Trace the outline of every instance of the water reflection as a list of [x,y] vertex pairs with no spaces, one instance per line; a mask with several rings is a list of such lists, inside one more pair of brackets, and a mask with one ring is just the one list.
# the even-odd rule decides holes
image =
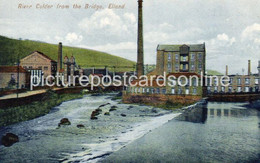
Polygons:
[[[238,117],[236,118],[244,117],[253,116],[257,115],[257,111],[253,109],[248,109],[244,107],[240,104],[236,104],[235,107],[230,107],[229,108],[229,103],[224,103],[227,105],[219,105],[219,103],[218,102],[218,107],[215,106],[217,105],[213,103],[209,105],[207,109],[208,110],[207,117],[211,118],[218,117]],[[220,104],[222,104],[221,102]],[[234,106],[234,104],[232,105]]]
[[218,102],[214,103],[215,102],[208,103],[210,104],[197,105],[186,108],[183,114],[176,118],[178,120],[196,123],[206,123],[207,119],[215,118],[217,117],[219,118],[224,117],[228,118],[233,117],[238,118],[252,116],[258,116],[258,111],[255,109],[247,109],[245,103],[222,103]]

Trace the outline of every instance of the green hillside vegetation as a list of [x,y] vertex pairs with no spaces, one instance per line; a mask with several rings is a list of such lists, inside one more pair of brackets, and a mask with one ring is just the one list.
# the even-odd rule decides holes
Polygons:
[[[38,51],[42,52],[57,62],[58,50],[58,45],[45,43],[36,41],[11,39],[6,37],[0,36],[0,65],[12,65],[17,62],[18,54],[20,55],[20,59],[28,55],[34,51]],[[109,66],[111,67],[116,66],[115,70],[119,72],[120,71],[133,71],[133,69],[135,62],[119,57],[106,53],[93,50],[73,47],[63,46],[63,58],[66,54],[69,58],[73,54],[76,60],[77,64],[84,68],[90,67],[94,66],[98,68],[104,68],[104,66]],[[114,69],[113,67],[109,69]]]
[[207,70],[207,75],[223,75],[223,74],[217,71],[213,70]]

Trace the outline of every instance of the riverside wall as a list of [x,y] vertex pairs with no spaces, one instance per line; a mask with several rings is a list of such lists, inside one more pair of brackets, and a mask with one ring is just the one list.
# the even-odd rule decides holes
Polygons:
[[167,102],[183,104],[192,104],[202,99],[202,96],[196,95],[177,95],[159,94],[132,94],[124,92],[123,91],[123,96],[122,98],[124,103],[141,103],[151,105],[157,105],[166,104]]

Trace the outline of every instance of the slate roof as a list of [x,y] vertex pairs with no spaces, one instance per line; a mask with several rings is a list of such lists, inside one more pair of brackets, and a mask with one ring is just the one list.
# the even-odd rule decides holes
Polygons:
[[157,51],[165,51],[178,52],[180,51],[180,47],[184,45],[186,45],[190,47],[190,51],[193,52],[204,52],[205,50],[205,44],[190,44],[174,45],[161,45],[159,44],[157,48]]
[[[18,71],[17,67],[18,66],[0,66],[0,73],[17,73],[17,69]],[[26,73],[27,72],[23,67],[19,66],[19,73]]]
[[37,53],[50,60],[53,62],[54,62],[58,63],[56,61],[50,58],[50,57],[43,53],[39,51],[35,51],[31,53],[27,56],[21,59],[22,60],[34,53]]

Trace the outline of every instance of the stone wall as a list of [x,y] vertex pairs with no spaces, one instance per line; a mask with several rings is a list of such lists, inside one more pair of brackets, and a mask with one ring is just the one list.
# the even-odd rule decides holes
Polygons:
[[196,95],[177,95],[159,94],[132,94],[124,92],[123,93],[123,102],[126,103],[139,103],[151,105],[155,105],[166,104],[167,102],[185,104],[191,104],[198,101],[202,98],[202,96]]

